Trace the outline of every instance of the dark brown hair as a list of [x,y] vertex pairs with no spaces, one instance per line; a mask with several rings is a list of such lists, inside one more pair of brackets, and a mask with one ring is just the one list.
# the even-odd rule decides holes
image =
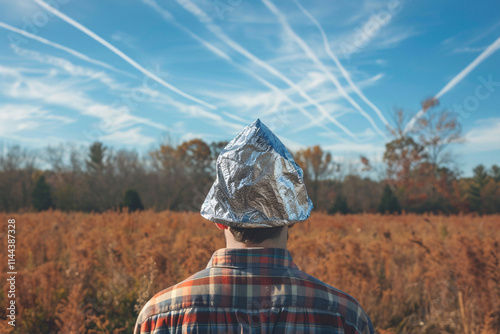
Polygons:
[[282,231],[285,226],[278,226],[280,227],[260,228],[242,228],[230,227],[229,229],[232,234],[237,242],[241,242],[245,244],[257,244],[261,243],[266,240],[278,238]]

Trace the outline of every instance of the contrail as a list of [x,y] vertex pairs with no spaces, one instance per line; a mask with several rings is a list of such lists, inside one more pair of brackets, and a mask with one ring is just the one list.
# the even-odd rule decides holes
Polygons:
[[119,73],[134,77],[130,73],[120,70],[108,64],[98,60],[93,59],[73,49],[64,46],[46,39],[14,27],[0,21],[0,27],[18,34],[23,36],[64,51],[80,59],[93,64],[113,71]]
[[305,91],[276,69],[248,51],[224,33],[218,26],[214,24],[211,18],[202,10],[189,0],[176,0],[181,6],[198,18],[199,21],[203,24],[214,34],[234,50],[269,72],[283,81],[298,92],[302,97],[312,104],[329,120],[336,125],[351,137],[356,140],[358,138],[348,129],[333,117],[316,101],[311,98]]
[[[434,98],[438,99],[449,91],[455,86],[463,79],[475,68],[486,59],[500,48],[500,37],[489,46],[476,58],[459,73],[451,80],[438,92]],[[408,132],[414,125],[414,124],[425,112],[422,108],[409,122],[405,128],[404,132]]]
[[188,94],[163,80],[140,65],[114,46],[90,30],[46,3],[40,0],[32,0],[50,12],[81,31],[113,52],[145,75],[149,77],[168,89],[192,101],[214,110],[217,109],[215,106]]
[[230,57],[222,51],[210,43],[200,37],[194,33],[189,29],[183,25],[177,22],[171,13],[159,6],[155,0],[143,0],[143,2],[151,7],[159,13],[165,20],[179,28],[188,34],[199,42],[211,51],[217,55],[227,60],[230,60]]
[[350,73],[345,69],[331,49],[325,32],[323,28],[316,18],[300,4],[299,0],[293,0],[302,12],[313,22],[320,32],[322,36],[323,41],[326,52],[335,63],[343,76],[355,93],[367,104],[374,110],[382,122],[388,127],[390,127],[388,122],[382,113],[363,93],[354,83],[351,79]]
[[269,0],[262,0],[265,6],[276,16],[287,33],[304,51],[309,58],[325,73],[330,80],[341,93],[345,99],[368,120],[374,129],[383,137],[385,137],[385,135],[376,124],[372,118],[349,96],[343,87],[338,80],[326,67],[319,59],[316,55],[300,36],[297,35],[293,29],[292,29],[283,13]]
[[[304,108],[293,101],[280,89],[255,73],[237,63],[228,55],[226,53],[194,33],[190,29],[175,21],[175,17],[166,10],[161,7],[153,0],[144,0],[142,1],[154,9],[168,22],[183,30],[199,42],[208,49],[214,53],[227,61],[231,64],[255,79],[273,91],[281,97],[293,107],[299,110],[304,115],[309,118],[312,122],[317,123],[315,117]],[[338,134],[323,124],[316,124],[325,130],[334,134]]]
[[[288,103],[292,106],[300,111],[304,115],[310,119],[312,123],[316,123],[318,119],[313,116],[303,107],[299,105],[295,102],[289,98],[290,97],[277,87],[261,77],[251,71],[240,65],[233,62],[234,65],[240,68],[240,69],[260,82],[265,86],[272,90],[279,95]],[[333,134],[339,135],[327,127],[323,124],[316,124],[320,127]]]

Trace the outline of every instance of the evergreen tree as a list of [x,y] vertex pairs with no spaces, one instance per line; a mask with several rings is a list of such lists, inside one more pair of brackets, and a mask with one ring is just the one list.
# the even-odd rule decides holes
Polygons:
[[493,165],[491,168],[491,175],[495,182],[500,182],[500,167],[497,165]]
[[123,206],[128,208],[130,213],[131,212],[139,210],[140,211],[145,210],[138,192],[136,190],[132,189],[128,189],[125,194],[123,202]]
[[104,165],[104,159],[105,153],[107,149],[101,142],[95,142],[89,147],[88,160],[86,161],[87,165],[87,168],[92,172],[96,172],[101,171]]
[[387,212],[390,213],[401,213],[401,207],[397,198],[388,184],[384,187],[384,188],[380,203],[378,207],[378,212],[384,214]]
[[345,214],[349,213],[350,211],[347,203],[347,199],[343,196],[340,193],[336,198],[334,203],[333,204],[333,205],[328,212],[330,214],[338,213]]
[[468,190],[468,194],[470,205],[470,209],[477,212],[482,213],[483,209],[483,206],[481,194],[482,189],[484,188],[488,180],[488,175],[486,170],[483,165],[477,165],[473,170],[474,174],[472,179],[473,183]]
[[52,206],[52,202],[50,186],[46,183],[44,175],[39,177],[39,178],[36,184],[32,193],[32,201],[34,208],[38,211],[43,211],[48,209]]

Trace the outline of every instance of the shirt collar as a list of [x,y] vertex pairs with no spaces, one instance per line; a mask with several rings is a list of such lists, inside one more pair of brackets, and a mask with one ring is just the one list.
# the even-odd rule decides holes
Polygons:
[[290,253],[288,250],[280,248],[225,248],[215,251],[206,268],[215,267],[249,268],[264,267],[270,268],[279,267],[285,267],[298,268],[293,261]]

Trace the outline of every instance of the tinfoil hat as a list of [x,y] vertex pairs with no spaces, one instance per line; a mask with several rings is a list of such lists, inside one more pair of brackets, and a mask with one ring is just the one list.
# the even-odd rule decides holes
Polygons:
[[307,219],[313,207],[312,203],[308,196],[304,182],[302,169],[297,165],[290,153],[273,132],[258,119],[243,129],[222,151],[217,159],[216,166],[216,179],[209,192],[201,208],[201,215],[211,221],[229,226],[249,228],[268,227],[291,225]]

